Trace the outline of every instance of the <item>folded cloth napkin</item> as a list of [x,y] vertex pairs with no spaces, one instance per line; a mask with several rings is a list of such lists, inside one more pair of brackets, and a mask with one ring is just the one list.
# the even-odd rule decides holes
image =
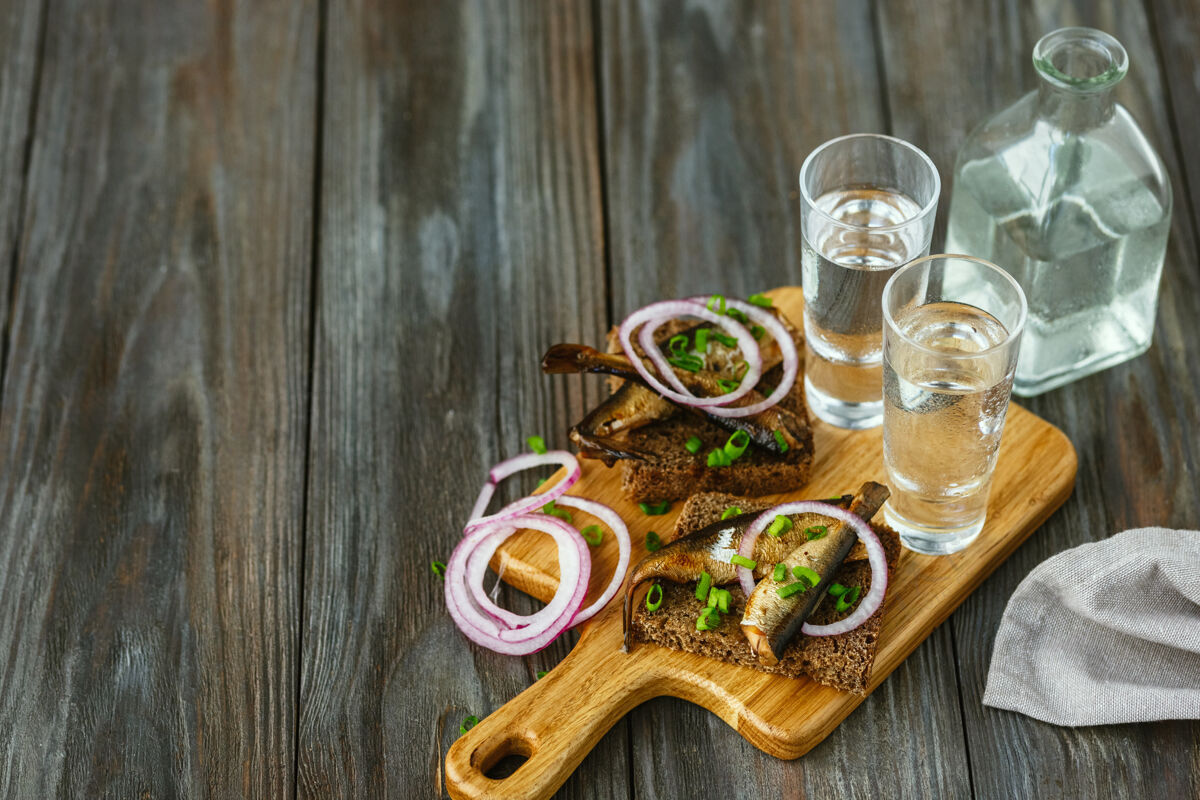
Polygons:
[[1121,723],[1168,719],[1200,719],[1200,532],[1142,527],[1059,553],[1036,567],[1017,587],[1003,615],[995,642],[983,705],[1017,711],[1053,724],[1071,726]]

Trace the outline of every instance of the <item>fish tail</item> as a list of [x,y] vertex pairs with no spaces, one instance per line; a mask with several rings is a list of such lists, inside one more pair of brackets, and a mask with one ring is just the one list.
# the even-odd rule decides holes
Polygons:
[[596,353],[595,349],[584,345],[569,343],[560,343],[550,347],[543,357],[541,365],[543,372],[547,374],[561,374],[576,373],[584,371],[588,368],[588,362],[592,354]]

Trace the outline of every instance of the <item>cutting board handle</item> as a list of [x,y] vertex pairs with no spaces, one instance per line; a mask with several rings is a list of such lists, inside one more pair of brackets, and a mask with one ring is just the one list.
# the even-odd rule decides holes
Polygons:
[[[663,683],[655,671],[639,654],[644,648],[627,654],[620,651],[620,621],[611,613],[584,636],[611,641],[611,647],[602,641],[589,642],[588,648],[577,645],[559,665],[499,709],[491,713],[455,742],[445,757],[447,786],[453,798],[550,798],[602,736],[633,707],[662,692],[655,689]],[[486,774],[502,759],[512,755],[527,758],[510,776],[490,779]]]

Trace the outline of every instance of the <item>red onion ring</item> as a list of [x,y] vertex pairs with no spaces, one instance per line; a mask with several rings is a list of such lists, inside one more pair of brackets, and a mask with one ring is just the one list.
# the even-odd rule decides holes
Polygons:
[[558,505],[573,507],[585,512],[607,524],[618,542],[619,552],[618,561],[609,584],[601,595],[589,606],[579,611],[572,622],[571,628],[594,616],[612,599],[622,585],[631,558],[631,539],[628,528],[621,517],[611,508],[598,502],[574,496],[564,496],[558,501]]
[[[452,618],[463,634],[472,641],[495,651],[510,655],[526,655],[544,648],[568,627],[576,616],[586,595],[590,570],[590,559],[586,543],[577,531],[554,517],[530,514],[478,523],[468,530],[456,547],[447,564],[445,575],[447,608]],[[484,541],[514,525],[543,531],[554,537],[559,544],[560,576],[559,587],[551,601],[546,607],[540,623],[506,631],[474,607],[467,586],[467,566],[472,552]]]
[[[794,514],[813,513],[833,518],[852,526],[866,548],[871,569],[871,588],[852,614],[841,620],[827,625],[804,624],[801,631],[809,636],[828,636],[841,634],[857,628],[875,613],[882,604],[888,584],[888,570],[885,551],[873,529],[857,515],[842,508],[818,501],[801,501],[781,504],[765,511],[746,529],[738,549],[739,554],[753,560],[754,545],[759,535],[769,526],[776,516],[789,516]],[[752,594],[754,587],[752,571],[738,565],[737,571],[740,584],[747,599]]]
[[[487,483],[483,487],[470,515],[467,530],[489,522],[498,521],[532,511],[560,498],[581,477],[581,468],[575,456],[567,451],[555,450],[543,454],[527,453],[500,462],[490,470]],[[531,495],[521,499],[488,516],[481,516],[489,503],[499,482],[517,472],[543,465],[559,465],[567,470],[565,477],[541,494]]]

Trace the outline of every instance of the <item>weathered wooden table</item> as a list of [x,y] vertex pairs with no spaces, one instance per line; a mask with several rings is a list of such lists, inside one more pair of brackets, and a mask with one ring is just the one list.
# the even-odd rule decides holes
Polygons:
[[411,797],[442,793],[441,760],[463,717],[496,709],[564,655],[565,641],[529,659],[504,658],[470,646],[448,620],[429,561],[447,556],[488,466],[541,432],[553,446],[601,391],[598,381],[542,378],[537,358],[553,340],[592,340],[627,311],[650,300],[713,289],[742,294],[799,280],[796,174],[806,152],[829,137],[856,130],[889,131],[926,148],[948,180],[957,146],[971,126],[1034,85],[1029,53],[1040,33],[1068,23],[1109,29],[1127,46],[1133,67],[1119,93],[1161,149],[1175,186],[1176,205],[1154,346],[1146,356],[1028,403],[1070,435],[1081,460],[1075,496],[821,746],[794,763],[761,755],[715,717],[677,700],[653,700],[618,724],[562,790],[563,797],[1187,797],[1200,795],[1200,723],[1188,721],[1069,730],[980,706],[998,618],[1019,579],[1051,553],[1140,524],[1200,527],[1200,371],[1199,215],[1200,1],[980,2],[905,0],[794,3],[422,2],[11,0],[0,11],[0,249],[3,338],[0,410],[0,788],[4,797]]

